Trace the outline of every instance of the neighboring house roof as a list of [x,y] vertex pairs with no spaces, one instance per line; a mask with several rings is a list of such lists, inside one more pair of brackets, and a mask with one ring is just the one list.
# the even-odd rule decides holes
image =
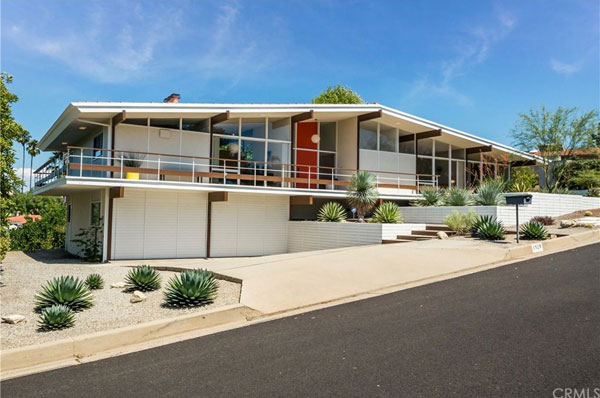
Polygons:
[[27,222],[27,221],[26,217],[30,217],[34,222],[39,220],[42,217],[39,215],[35,215],[34,214],[27,216],[21,215],[7,218],[8,222],[12,224],[23,224]]
[[[600,148],[587,148],[583,149],[575,149],[571,151],[570,156],[568,150],[563,150],[560,155],[562,157],[570,157],[581,156],[585,157],[592,156],[600,156]],[[541,156],[541,151],[537,151],[532,153],[536,155],[537,156]]]

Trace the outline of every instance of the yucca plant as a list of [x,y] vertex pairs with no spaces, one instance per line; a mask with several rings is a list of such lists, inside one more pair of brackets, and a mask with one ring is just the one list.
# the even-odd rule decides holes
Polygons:
[[481,239],[488,240],[500,240],[504,239],[506,232],[501,222],[494,218],[489,216],[487,216],[478,222],[476,233],[475,236]]
[[320,209],[318,213],[318,220],[324,222],[343,222],[346,218],[346,212],[342,205],[336,202],[326,202]]
[[102,289],[104,285],[104,281],[100,274],[95,273],[88,275],[88,276],[85,281],[85,285],[91,290],[95,290]]
[[446,195],[443,198],[443,203],[447,206],[469,206],[472,202],[471,193],[467,189],[455,187],[451,187],[446,191]]
[[36,310],[40,311],[53,305],[64,305],[76,312],[92,307],[93,303],[93,297],[90,291],[80,279],[72,276],[62,276],[48,281],[46,285],[42,287],[42,290],[35,295],[35,300]]
[[125,278],[125,282],[129,287],[130,290],[139,290],[143,292],[151,291],[159,289],[161,285],[161,278],[159,273],[153,268],[147,265],[140,265],[130,270]]
[[530,222],[523,224],[520,229],[521,237],[527,240],[544,240],[548,238],[548,232],[544,225],[538,222],[534,221],[530,221]]
[[398,205],[392,202],[383,202],[375,211],[371,222],[380,223],[394,224],[403,222],[403,216]]
[[499,179],[489,179],[482,182],[477,189],[473,199],[476,205],[501,205],[505,203],[505,199],[503,195],[505,188],[505,182]]
[[378,195],[376,179],[371,173],[364,171],[358,171],[351,177],[347,187],[347,200],[350,205],[356,209],[359,222],[364,222],[364,217],[366,213],[372,209],[378,199]]
[[438,206],[443,204],[444,191],[440,189],[428,188],[423,188],[420,192],[422,198],[413,202],[412,204],[418,206]]
[[186,271],[174,276],[168,282],[164,294],[165,301],[167,306],[177,308],[196,307],[210,304],[214,301],[217,295],[218,287],[218,283],[213,274],[209,271],[201,269]]
[[57,330],[72,327],[75,320],[73,311],[68,307],[64,305],[54,305],[45,308],[41,311],[38,323],[40,329],[46,331]]

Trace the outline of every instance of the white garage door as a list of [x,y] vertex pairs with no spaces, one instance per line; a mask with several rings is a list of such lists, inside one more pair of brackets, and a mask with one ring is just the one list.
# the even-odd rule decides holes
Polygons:
[[174,192],[153,190],[148,191],[127,189],[123,198],[114,199],[113,220],[112,259],[121,259],[183,258],[188,257],[206,257],[206,231],[207,193]]
[[212,206],[210,250],[210,257],[251,256],[285,253],[287,250],[287,227],[289,216],[289,197],[280,195],[244,194],[230,193],[227,202],[213,202]]

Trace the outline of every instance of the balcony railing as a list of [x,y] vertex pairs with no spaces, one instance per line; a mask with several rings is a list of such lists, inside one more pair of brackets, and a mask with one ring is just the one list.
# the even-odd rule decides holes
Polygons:
[[[170,181],[205,184],[216,184],[304,189],[334,190],[345,190],[349,179],[358,170],[345,168],[305,165],[296,165],[247,159],[234,159],[203,157],[123,150],[99,149],[83,147],[68,147],[68,151],[61,156],[51,159],[35,171],[35,187],[42,187],[64,176],[116,179],[137,179],[149,181]],[[438,175],[402,173],[367,170],[375,176],[379,190],[411,190],[417,193],[424,187],[438,187]]]

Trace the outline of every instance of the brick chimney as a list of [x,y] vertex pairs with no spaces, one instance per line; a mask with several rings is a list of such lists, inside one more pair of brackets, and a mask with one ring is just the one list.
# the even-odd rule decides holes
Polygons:
[[180,98],[180,94],[174,93],[173,93],[167,97],[163,100],[163,102],[168,103],[179,103]]

